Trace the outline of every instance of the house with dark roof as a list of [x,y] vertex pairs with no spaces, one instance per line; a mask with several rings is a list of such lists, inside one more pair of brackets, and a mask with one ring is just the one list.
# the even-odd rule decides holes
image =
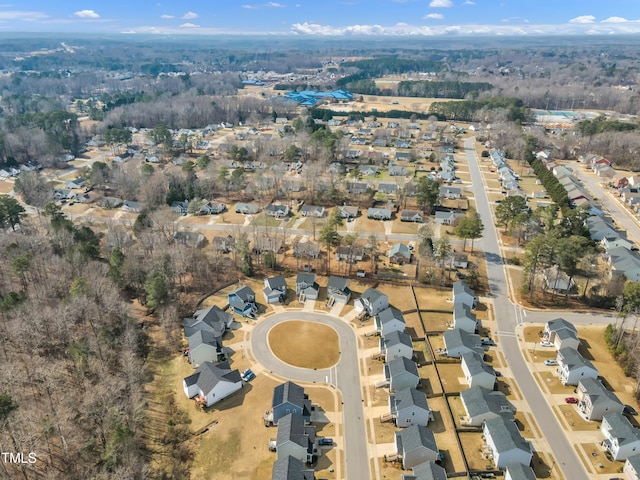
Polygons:
[[[406,167],[399,165],[390,165],[389,168],[389,175],[392,176],[404,176],[408,175]],[[396,159],[398,159],[397,155],[396,154]]]
[[310,422],[311,408],[311,402],[308,396],[304,391],[304,388],[290,381],[288,381],[275,387],[273,392],[272,403],[273,424],[277,425],[280,419],[290,413],[294,413],[302,418],[305,424]]
[[319,245],[314,243],[310,241],[296,241],[293,245],[293,251],[294,255],[298,258],[318,258],[321,250]]
[[401,211],[401,221],[405,222],[409,222],[422,223],[424,220],[424,216],[423,212],[414,210],[406,210],[406,209]]
[[495,465],[499,468],[504,468],[508,465],[516,463],[520,463],[524,465],[529,465],[532,457],[532,448],[530,443],[522,437],[515,422],[506,420],[502,417],[497,417],[484,422],[483,433],[487,444],[492,454]]
[[347,192],[351,194],[364,194],[369,189],[369,185],[368,184],[364,182],[354,181],[351,181],[347,182]]
[[603,417],[600,429],[604,437],[602,445],[611,455],[614,461],[623,461],[634,455],[640,454],[640,429],[634,427],[625,416],[620,413],[613,413]]
[[301,215],[304,217],[315,217],[319,218],[324,216],[325,211],[325,207],[320,206],[308,205],[303,205],[300,209]]
[[127,212],[138,213],[142,211],[145,207],[144,203],[132,201],[124,201],[122,206],[122,210]]
[[496,379],[495,371],[490,365],[486,364],[480,356],[472,352],[466,352],[461,355],[462,363],[461,365],[464,375],[469,387],[474,387],[476,386],[484,388],[488,390],[493,390]]
[[398,185],[395,183],[384,183],[382,182],[378,184],[378,189],[377,187],[378,192],[385,194],[393,194],[397,193],[398,189]]
[[290,210],[288,205],[271,204],[266,207],[265,212],[266,216],[272,216],[276,218],[283,218],[289,215]]
[[[561,383],[565,385],[578,385],[579,381],[584,378],[598,379],[598,371],[591,361],[582,356],[577,349],[570,347],[566,347],[559,350],[557,355],[558,371]],[[563,330],[560,332],[568,332],[568,330]]]
[[395,432],[395,440],[397,453],[402,459],[402,463],[403,469],[409,469],[426,462],[436,462],[439,457],[439,453],[433,432],[424,426],[420,425],[413,425],[405,429]]
[[447,474],[444,468],[432,461],[428,461],[413,467],[412,474],[401,474],[401,480],[447,480]]
[[447,356],[460,358],[464,352],[472,352],[476,353],[482,357],[484,356],[484,348],[482,344],[480,336],[460,329],[452,329],[444,332],[443,337]]
[[317,300],[319,292],[319,286],[316,280],[316,275],[313,273],[298,273],[296,279],[296,294],[302,301],[307,300]]
[[264,279],[264,285],[263,292],[265,300],[267,304],[273,304],[282,302],[286,298],[287,292],[287,287],[286,280],[282,275],[274,277]]
[[557,345],[558,349],[567,347],[571,347],[577,349],[579,345],[578,334],[576,327],[570,322],[562,318],[556,318],[546,322],[543,332],[544,339],[550,342],[555,343],[558,337],[567,338],[567,336],[560,333],[563,332],[570,332],[570,338],[575,338],[578,342],[568,342],[563,345]]
[[221,214],[226,208],[226,204],[219,202],[208,202],[202,206],[199,211],[200,215]]
[[304,463],[295,457],[289,455],[275,461],[272,470],[272,480],[315,480],[314,470],[306,468]]
[[[184,334],[189,342],[189,359],[194,367],[202,364],[206,361],[212,361],[217,360],[222,351],[222,338],[226,330],[230,328],[233,322],[233,318],[231,314],[223,311],[217,306],[212,306],[206,309],[196,311],[192,318],[184,318],[183,323]],[[205,334],[200,334],[197,332],[209,332]]]
[[478,324],[476,315],[471,310],[471,305],[464,303],[454,303],[453,314],[453,322],[454,328],[463,330],[469,333],[475,333],[477,329],[477,324]]
[[193,367],[196,368],[207,361],[216,362],[222,352],[222,338],[211,331],[202,329],[197,331],[188,337],[189,360]]
[[507,399],[503,392],[490,390],[478,386],[474,386],[460,393],[460,398],[466,413],[466,417],[460,417],[461,424],[465,426],[481,426],[484,422],[493,418],[502,417],[513,422],[515,409]]
[[340,208],[339,206],[340,212],[340,216],[343,218],[356,218],[359,214],[359,208],[356,206],[341,206]]
[[76,177],[76,179],[66,181],[64,185],[66,189],[76,189],[85,188],[86,184],[86,181],[81,177]]
[[532,468],[528,465],[524,465],[520,463],[507,464],[505,470],[505,475],[504,480],[536,480],[536,476]]
[[461,218],[466,215],[463,213],[451,211],[436,211],[435,214],[435,220],[434,220],[436,224],[447,225],[451,225],[457,218]]
[[613,413],[622,413],[624,406],[615,394],[607,389],[600,380],[588,377],[580,380],[577,389],[577,396],[579,401],[577,405],[580,415],[588,421],[600,421],[606,415]]
[[373,288],[369,288],[354,302],[354,306],[357,311],[360,312],[366,311],[370,316],[375,316],[385,309],[389,308],[389,300],[387,296],[378,290]]
[[315,446],[315,427],[306,424],[300,415],[293,413],[289,413],[279,419],[276,441],[276,452],[278,460],[290,456],[309,464],[313,459],[313,455],[318,452]]
[[380,208],[376,208],[372,207],[373,208],[368,208],[367,213],[367,217],[371,219],[380,220],[391,220],[392,216],[392,211],[389,209]]
[[354,246],[340,246],[336,248],[335,258],[336,256],[336,261],[344,261],[349,263],[353,263],[358,262],[363,260],[365,252],[363,248]]
[[458,199],[462,197],[462,192],[460,188],[456,187],[442,186],[439,190],[439,194],[440,198],[451,199]]
[[395,331],[404,332],[406,324],[403,314],[395,307],[388,307],[378,313],[374,319],[374,325],[377,332],[383,337],[384,337]]
[[610,250],[608,253],[608,262],[610,266],[610,270],[609,277],[614,278],[621,277],[623,274],[626,280],[637,282],[640,282],[640,257],[634,252],[623,247],[619,247]]
[[387,362],[383,365],[383,369],[385,380],[389,381],[389,387],[390,391],[395,392],[408,388],[415,388],[419,385],[420,378],[416,363],[405,357],[400,357]]
[[226,237],[218,236],[214,237],[212,243],[212,247],[215,251],[223,253],[230,253],[235,246],[235,240],[233,236],[227,235]]
[[454,304],[466,304],[474,307],[477,301],[474,290],[469,287],[464,281],[460,280],[454,282],[452,290],[453,300]]
[[335,302],[345,304],[349,302],[351,294],[351,290],[348,287],[349,280],[346,278],[335,276],[330,276],[327,286],[327,302],[331,307]]
[[205,236],[201,233],[197,232],[191,232],[179,231],[174,233],[173,238],[176,244],[183,245],[190,248],[200,248],[204,246],[206,240]]
[[183,215],[187,215],[189,206],[189,202],[185,201],[175,201],[171,203],[170,208],[173,212]]
[[388,361],[401,357],[405,357],[411,359],[413,358],[413,345],[411,336],[401,331],[393,331],[381,337],[379,342],[380,350],[385,356],[385,360]]
[[271,252],[275,254],[279,253],[282,247],[282,239],[273,237],[262,236],[255,238],[253,249],[255,253],[260,253]]
[[411,253],[407,245],[400,243],[396,243],[390,248],[388,256],[390,263],[396,264],[403,265],[411,262]]
[[398,391],[394,394],[389,395],[389,406],[390,414],[394,417],[396,426],[404,428],[413,425],[419,425],[426,426],[432,417],[432,412],[428,404],[426,394],[417,390],[416,388],[408,388]]
[[194,373],[183,380],[183,387],[185,394],[188,398],[198,397],[198,402],[207,407],[211,406],[229,396],[242,388],[242,382],[239,371],[230,369],[228,362],[223,362],[216,365],[211,362],[206,361],[196,369]]
[[228,294],[228,298],[229,306],[233,309],[234,313],[238,314],[244,317],[253,317],[258,310],[255,301],[256,301],[254,292],[249,286],[241,286]]

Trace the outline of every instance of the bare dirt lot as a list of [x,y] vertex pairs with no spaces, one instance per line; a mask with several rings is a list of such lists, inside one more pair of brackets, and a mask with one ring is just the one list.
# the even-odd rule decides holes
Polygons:
[[[269,332],[268,339],[269,345],[274,354],[284,362],[302,368],[327,368],[336,364],[339,359],[339,348],[337,331],[325,325],[301,321],[287,321],[276,326]],[[309,339],[313,339],[315,348],[309,348]]]

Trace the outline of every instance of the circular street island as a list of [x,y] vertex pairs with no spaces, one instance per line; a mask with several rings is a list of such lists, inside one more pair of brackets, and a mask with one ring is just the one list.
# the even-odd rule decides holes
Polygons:
[[268,333],[268,343],[273,355],[286,364],[300,368],[315,369],[326,369],[338,363],[340,355],[339,338],[336,330],[324,324],[299,320],[290,320],[275,325]]

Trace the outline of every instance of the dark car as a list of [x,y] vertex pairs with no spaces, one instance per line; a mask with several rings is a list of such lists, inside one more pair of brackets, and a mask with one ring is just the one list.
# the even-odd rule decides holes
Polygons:
[[636,414],[637,416],[637,411],[630,405],[624,405],[623,412],[623,413],[635,416]]
[[323,438],[320,438],[318,441],[318,445],[323,446],[332,446],[333,444],[334,443],[332,438],[328,438],[327,437]]

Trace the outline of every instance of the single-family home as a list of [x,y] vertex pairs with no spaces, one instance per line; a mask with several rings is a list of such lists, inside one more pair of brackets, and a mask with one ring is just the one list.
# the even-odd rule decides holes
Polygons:
[[631,281],[636,282],[640,282],[640,257],[633,251],[631,251],[623,247],[619,247],[608,251],[608,262],[610,266],[610,272],[609,274],[611,278],[617,278],[624,275],[625,279]]
[[372,207],[373,208],[368,208],[367,215],[368,218],[378,220],[391,220],[392,216],[392,211],[389,209],[380,208],[376,208]]
[[290,381],[275,386],[272,399],[272,420],[274,425],[277,425],[280,419],[288,414],[293,413],[300,416],[306,424],[310,422],[311,408],[311,402],[308,395],[305,393],[304,388]]
[[189,202],[185,201],[175,201],[171,203],[170,208],[173,212],[183,215],[187,215],[189,207]]
[[520,463],[507,464],[505,470],[505,475],[504,480],[536,480],[536,475],[532,468],[528,465],[524,465]]
[[298,273],[296,280],[296,294],[302,301],[307,300],[317,300],[319,292],[319,286],[316,280],[316,275],[313,273]]
[[310,241],[296,241],[293,245],[293,252],[295,257],[300,258],[317,258],[320,254],[320,245],[314,243]]
[[286,457],[291,456],[305,463],[311,463],[314,453],[318,453],[315,447],[315,427],[306,424],[301,416],[293,413],[289,413],[281,418],[278,423],[278,429],[276,439],[276,452],[278,460]]
[[266,304],[273,304],[282,302],[286,298],[287,294],[287,287],[286,280],[282,275],[274,277],[264,279],[264,285],[263,292]]
[[248,214],[256,214],[258,213],[260,209],[258,205],[247,203],[243,203],[239,202],[238,204],[237,202],[235,209],[236,213],[239,213],[247,215]]
[[374,319],[374,325],[377,332],[383,337],[384,337],[395,331],[404,332],[406,324],[403,314],[395,307],[390,307],[378,312]]
[[358,262],[363,260],[365,252],[363,248],[354,246],[338,246],[336,250],[335,256],[337,261],[344,261],[348,263],[353,263]]
[[599,379],[587,377],[580,380],[577,387],[578,405],[578,409],[581,415],[588,421],[594,420],[599,421],[606,415],[613,413],[622,413],[624,407],[616,395],[605,387]]
[[454,304],[460,303],[469,305],[475,308],[477,301],[474,290],[469,287],[467,283],[461,280],[457,280],[459,281],[454,282],[452,289],[452,296]]
[[398,185],[395,183],[384,183],[382,182],[378,184],[378,189],[377,187],[378,192],[385,194],[393,194],[397,193],[398,189]]
[[325,207],[320,206],[308,205],[303,205],[300,209],[301,215],[305,217],[315,217],[319,218],[324,216],[325,211]]
[[[579,381],[585,378],[598,379],[598,371],[591,361],[582,356],[577,349],[570,347],[566,347],[559,350],[557,355],[558,371],[561,382],[565,385],[578,385]],[[560,332],[567,332],[567,330],[563,330]]]
[[219,236],[214,237],[212,243],[212,247],[215,251],[223,253],[230,253],[235,246],[235,240],[233,236],[227,235],[227,237]]
[[375,316],[385,309],[389,308],[389,300],[387,296],[378,290],[373,288],[369,288],[357,299],[354,302],[354,306],[357,311],[360,312],[366,311],[369,316]]
[[123,200],[119,198],[115,197],[103,197],[98,203],[100,207],[109,209],[114,208],[118,208],[122,206],[123,204]]
[[[222,338],[226,330],[230,328],[233,322],[233,318],[231,314],[225,312],[215,305],[211,307],[196,311],[192,318],[184,318],[183,323],[184,335],[189,340],[190,348],[190,361],[195,366],[203,364],[207,360],[217,360],[218,354],[222,353]],[[197,339],[195,336],[199,331],[206,331],[210,333]],[[215,341],[215,353],[213,348],[213,344],[210,340],[211,335]]]
[[122,210],[127,211],[125,212],[140,213],[145,207],[144,203],[133,201],[124,201],[122,206]]
[[378,172],[378,168],[372,165],[368,165],[361,168],[360,171],[361,174],[367,176],[375,176]]
[[189,361],[195,369],[206,361],[217,362],[219,356],[222,352],[222,337],[209,330],[203,329],[197,331],[188,337]]
[[603,447],[610,453],[614,461],[624,461],[629,457],[635,455],[640,454],[640,429],[634,427],[625,416],[620,413],[613,413],[603,417],[600,429],[605,438],[602,442]]
[[253,247],[254,252],[259,254],[260,253],[271,252],[275,254],[279,253],[282,247],[282,240],[281,238],[266,236],[260,236],[255,239]]
[[628,480],[640,480],[640,454],[629,456],[626,460],[623,467],[623,471],[625,474]]
[[484,355],[484,348],[482,344],[480,336],[460,329],[453,329],[443,332],[443,338],[447,357],[455,357],[459,358],[464,352],[474,352],[483,357]]
[[74,191],[70,189],[55,189],[53,192],[53,198],[57,200],[72,200],[76,198],[78,194]]
[[424,220],[424,216],[423,212],[414,210],[406,210],[406,209],[401,211],[401,221],[405,222],[409,222],[422,223]]
[[64,187],[67,189],[78,189],[85,188],[86,184],[86,181],[81,177],[75,177],[77,178],[73,180],[69,180],[65,182]]
[[390,391],[395,392],[407,388],[415,388],[418,386],[420,379],[416,363],[405,357],[400,357],[387,362],[383,366],[383,371],[385,376],[385,380],[389,381],[389,387]]
[[486,364],[480,356],[472,352],[466,352],[461,355],[462,363],[461,365],[464,375],[469,387],[479,386],[488,390],[493,390],[496,379],[495,371],[490,365]]
[[558,350],[565,348],[570,348],[577,349],[580,343],[577,330],[572,323],[569,322],[562,318],[559,318],[548,321],[545,325],[543,335],[546,340],[552,342]]
[[373,140],[372,145],[375,147],[386,147],[387,145],[387,140],[383,138],[377,138]]
[[235,313],[245,317],[254,317],[258,309],[255,303],[256,300],[254,291],[249,286],[241,286],[228,294],[228,303]]
[[420,425],[413,425],[405,429],[395,432],[395,440],[397,453],[402,459],[402,465],[404,469],[409,469],[426,462],[436,462],[439,457],[439,453],[433,432],[424,426]]
[[452,266],[456,268],[467,269],[469,263],[468,259],[468,255],[466,253],[458,252],[454,252],[452,255]]
[[612,178],[612,182],[615,187],[619,189],[627,187],[629,183],[629,178],[628,180],[629,175],[625,173],[618,173]]
[[411,336],[401,331],[393,331],[385,335],[380,337],[380,350],[385,356],[385,360],[388,361],[401,357],[405,357],[411,359],[413,358],[413,345]]
[[481,426],[484,422],[493,418],[502,417],[513,422],[515,409],[510,403],[502,392],[490,390],[477,386],[475,386],[460,392],[460,398],[467,415],[461,419],[461,425]]
[[351,181],[347,182],[347,191],[348,193],[357,195],[366,193],[369,188],[369,185],[365,182],[354,181]]
[[532,448],[530,443],[522,437],[515,422],[499,417],[484,421],[483,432],[487,444],[492,454],[495,465],[499,468],[504,468],[508,465],[516,463],[520,463],[524,465],[529,465],[532,457]]
[[401,474],[401,480],[447,480],[447,475],[446,470],[434,462],[428,461],[412,467],[412,474]]
[[290,455],[288,455],[278,459],[273,464],[271,480],[315,480],[314,470],[306,468],[304,462]]
[[200,248],[204,245],[206,240],[205,236],[201,233],[197,232],[191,232],[179,231],[174,233],[173,238],[176,243],[191,248]]
[[355,218],[358,216],[359,212],[359,208],[355,206],[341,206],[340,209],[340,216],[343,218]]
[[453,325],[455,329],[461,329],[469,333],[475,333],[477,329],[477,317],[471,310],[471,305],[469,304],[458,302],[454,302],[453,313]]
[[560,294],[570,293],[576,290],[576,285],[572,278],[564,272],[558,268],[558,266],[554,265],[544,270],[544,276],[546,288]]
[[199,211],[200,215],[221,214],[226,208],[226,204],[219,202],[208,202],[202,206]]
[[348,286],[349,279],[336,276],[330,276],[327,286],[327,301],[330,307],[336,302],[345,304],[348,303],[351,295],[351,292]]
[[389,168],[389,175],[392,176],[405,176],[407,175],[407,171],[406,167],[397,165],[390,165]]
[[390,413],[394,418],[397,427],[408,427],[412,425],[419,425],[426,426],[431,418],[432,412],[428,404],[426,394],[417,390],[416,388],[408,388],[398,391],[394,394],[389,395],[389,405]]
[[272,216],[276,218],[283,218],[289,215],[289,206],[285,205],[273,204],[269,204],[264,211],[267,216]]
[[436,224],[445,225],[451,225],[457,218],[461,218],[465,216],[465,214],[460,212],[448,211],[436,211],[434,220]]
[[614,168],[609,166],[604,166],[600,168],[598,168],[595,172],[598,177],[602,178],[609,179],[613,178],[616,174],[616,172]]
[[442,186],[439,190],[439,194],[440,198],[451,199],[457,199],[461,198],[462,194],[461,189],[456,187]]
[[407,245],[401,243],[397,243],[391,247],[388,255],[390,263],[402,265],[411,262],[411,253]]
[[242,382],[239,371],[230,369],[228,362],[224,362],[216,364],[206,361],[196,369],[194,373],[183,380],[183,388],[186,396],[189,398],[197,397],[198,402],[204,406],[209,407],[229,396],[242,388]]

